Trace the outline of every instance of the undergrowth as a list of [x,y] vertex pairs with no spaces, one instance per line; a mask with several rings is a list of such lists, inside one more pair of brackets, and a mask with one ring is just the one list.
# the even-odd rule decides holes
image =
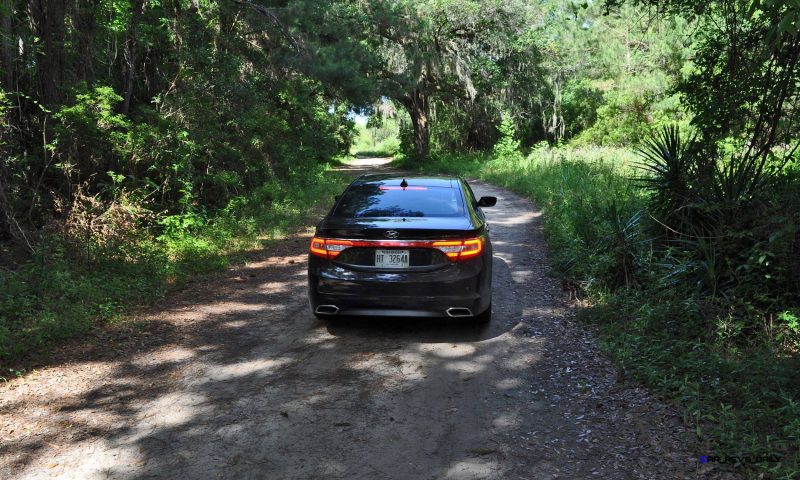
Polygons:
[[[10,364],[31,355],[40,354],[63,340],[83,334],[95,327],[120,319],[131,306],[149,303],[198,276],[223,269],[228,265],[242,260],[247,251],[262,247],[293,228],[304,225],[318,203],[327,201],[343,187],[345,178],[322,165],[289,173],[283,181],[271,181],[245,196],[233,197],[224,208],[213,212],[197,210],[175,215],[157,216],[136,223],[125,231],[125,235],[113,241],[95,232],[77,233],[69,231],[53,232],[45,237],[33,258],[17,268],[0,270],[0,362]],[[122,205],[120,211],[136,212],[134,205]],[[9,372],[1,369],[0,378]]]

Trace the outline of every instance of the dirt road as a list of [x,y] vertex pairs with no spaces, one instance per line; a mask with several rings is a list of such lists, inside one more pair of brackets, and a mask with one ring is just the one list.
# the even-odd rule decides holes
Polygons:
[[374,319],[331,324],[315,319],[307,306],[305,268],[309,232],[281,241],[263,252],[262,259],[232,270],[210,282],[196,284],[145,313],[150,322],[115,341],[124,347],[92,347],[64,365],[49,367],[0,388],[0,478],[142,479],[149,478],[380,479],[723,478],[713,472],[698,470],[699,448],[675,411],[621,378],[584,328],[575,324],[556,281],[547,277],[548,265],[539,211],[523,197],[475,181],[475,194],[498,196],[498,207],[487,210],[494,244],[494,319],[488,327],[467,326],[455,321],[390,321]]

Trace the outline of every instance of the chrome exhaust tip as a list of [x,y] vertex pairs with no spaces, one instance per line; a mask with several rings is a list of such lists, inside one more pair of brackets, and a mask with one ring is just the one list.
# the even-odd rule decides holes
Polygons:
[[315,313],[325,315],[335,315],[339,312],[339,308],[334,305],[320,305],[315,309]]
[[446,309],[446,312],[449,317],[457,318],[464,317],[472,317],[473,315],[472,311],[468,308],[462,307],[454,307]]

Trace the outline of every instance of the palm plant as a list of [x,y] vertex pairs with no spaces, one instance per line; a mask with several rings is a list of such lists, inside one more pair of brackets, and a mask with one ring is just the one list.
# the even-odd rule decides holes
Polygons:
[[645,174],[634,178],[635,184],[651,192],[650,209],[660,222],[669,228],[672,233],[680,233],[687,227],[696,226],[698,222],[702,222],[702,209],[698,209],[697,201],[702,195],[703,185],[708,184],[713,175],[714,162],[712,153],[704,151],[696,133],[687,138],[683,137],[677,125],[670,125],[655,133],[646,140],[642,146],[636,150],[642,160],[636,164]]
[[605,222],[611,227],[611,231],[603,240],[604,250],[610,254],[612,258],[611,268],[613,277],[613,285],[629,287],[636,285],[636,264],[642,244],[649,241],[641,238],[641,222],[643,215],[643,211],[637,211],[630,215],[625,212],[625,205],[618,204],[616,200],[612,200],[605,207]]
[[688,201],[690,186],[689,176],[692,171],[692,159],[687,153],[687,143],[681,137],[678,125],[671,125],[649,137],[637,151],[642,159],[637,165],[647,174],[635,179],[640,186],[653,192],[654,196],[653,203],[657,210],[667,216],[671,213],[676,211]]

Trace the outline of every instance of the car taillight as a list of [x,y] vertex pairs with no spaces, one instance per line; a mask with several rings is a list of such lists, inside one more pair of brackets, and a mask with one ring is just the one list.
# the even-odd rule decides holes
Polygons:
[[311,240],[310,252],[314,255],[324,258],[332,259],[339,255],[345,249],[353,246],[354,242],[346,240],[331,239],[327,239],[315,237]]
[[480,237],[462,240],[423,241],[417,240],[348,240],[314,237],[311,242],[310,253],[321,258],[334,259],[345,249],[353,247],[381,248],[434,248],[441,251],[452,261],[462,261],[476,258],[484,251],[484,239]]
[[482,237],[472,239],[451,241],[439,241],[433,242],[431,246],[438,249],[447,255],[452,261],[461,261],[470,259],[476,257],[482,253],[484,248],[484,242]]

